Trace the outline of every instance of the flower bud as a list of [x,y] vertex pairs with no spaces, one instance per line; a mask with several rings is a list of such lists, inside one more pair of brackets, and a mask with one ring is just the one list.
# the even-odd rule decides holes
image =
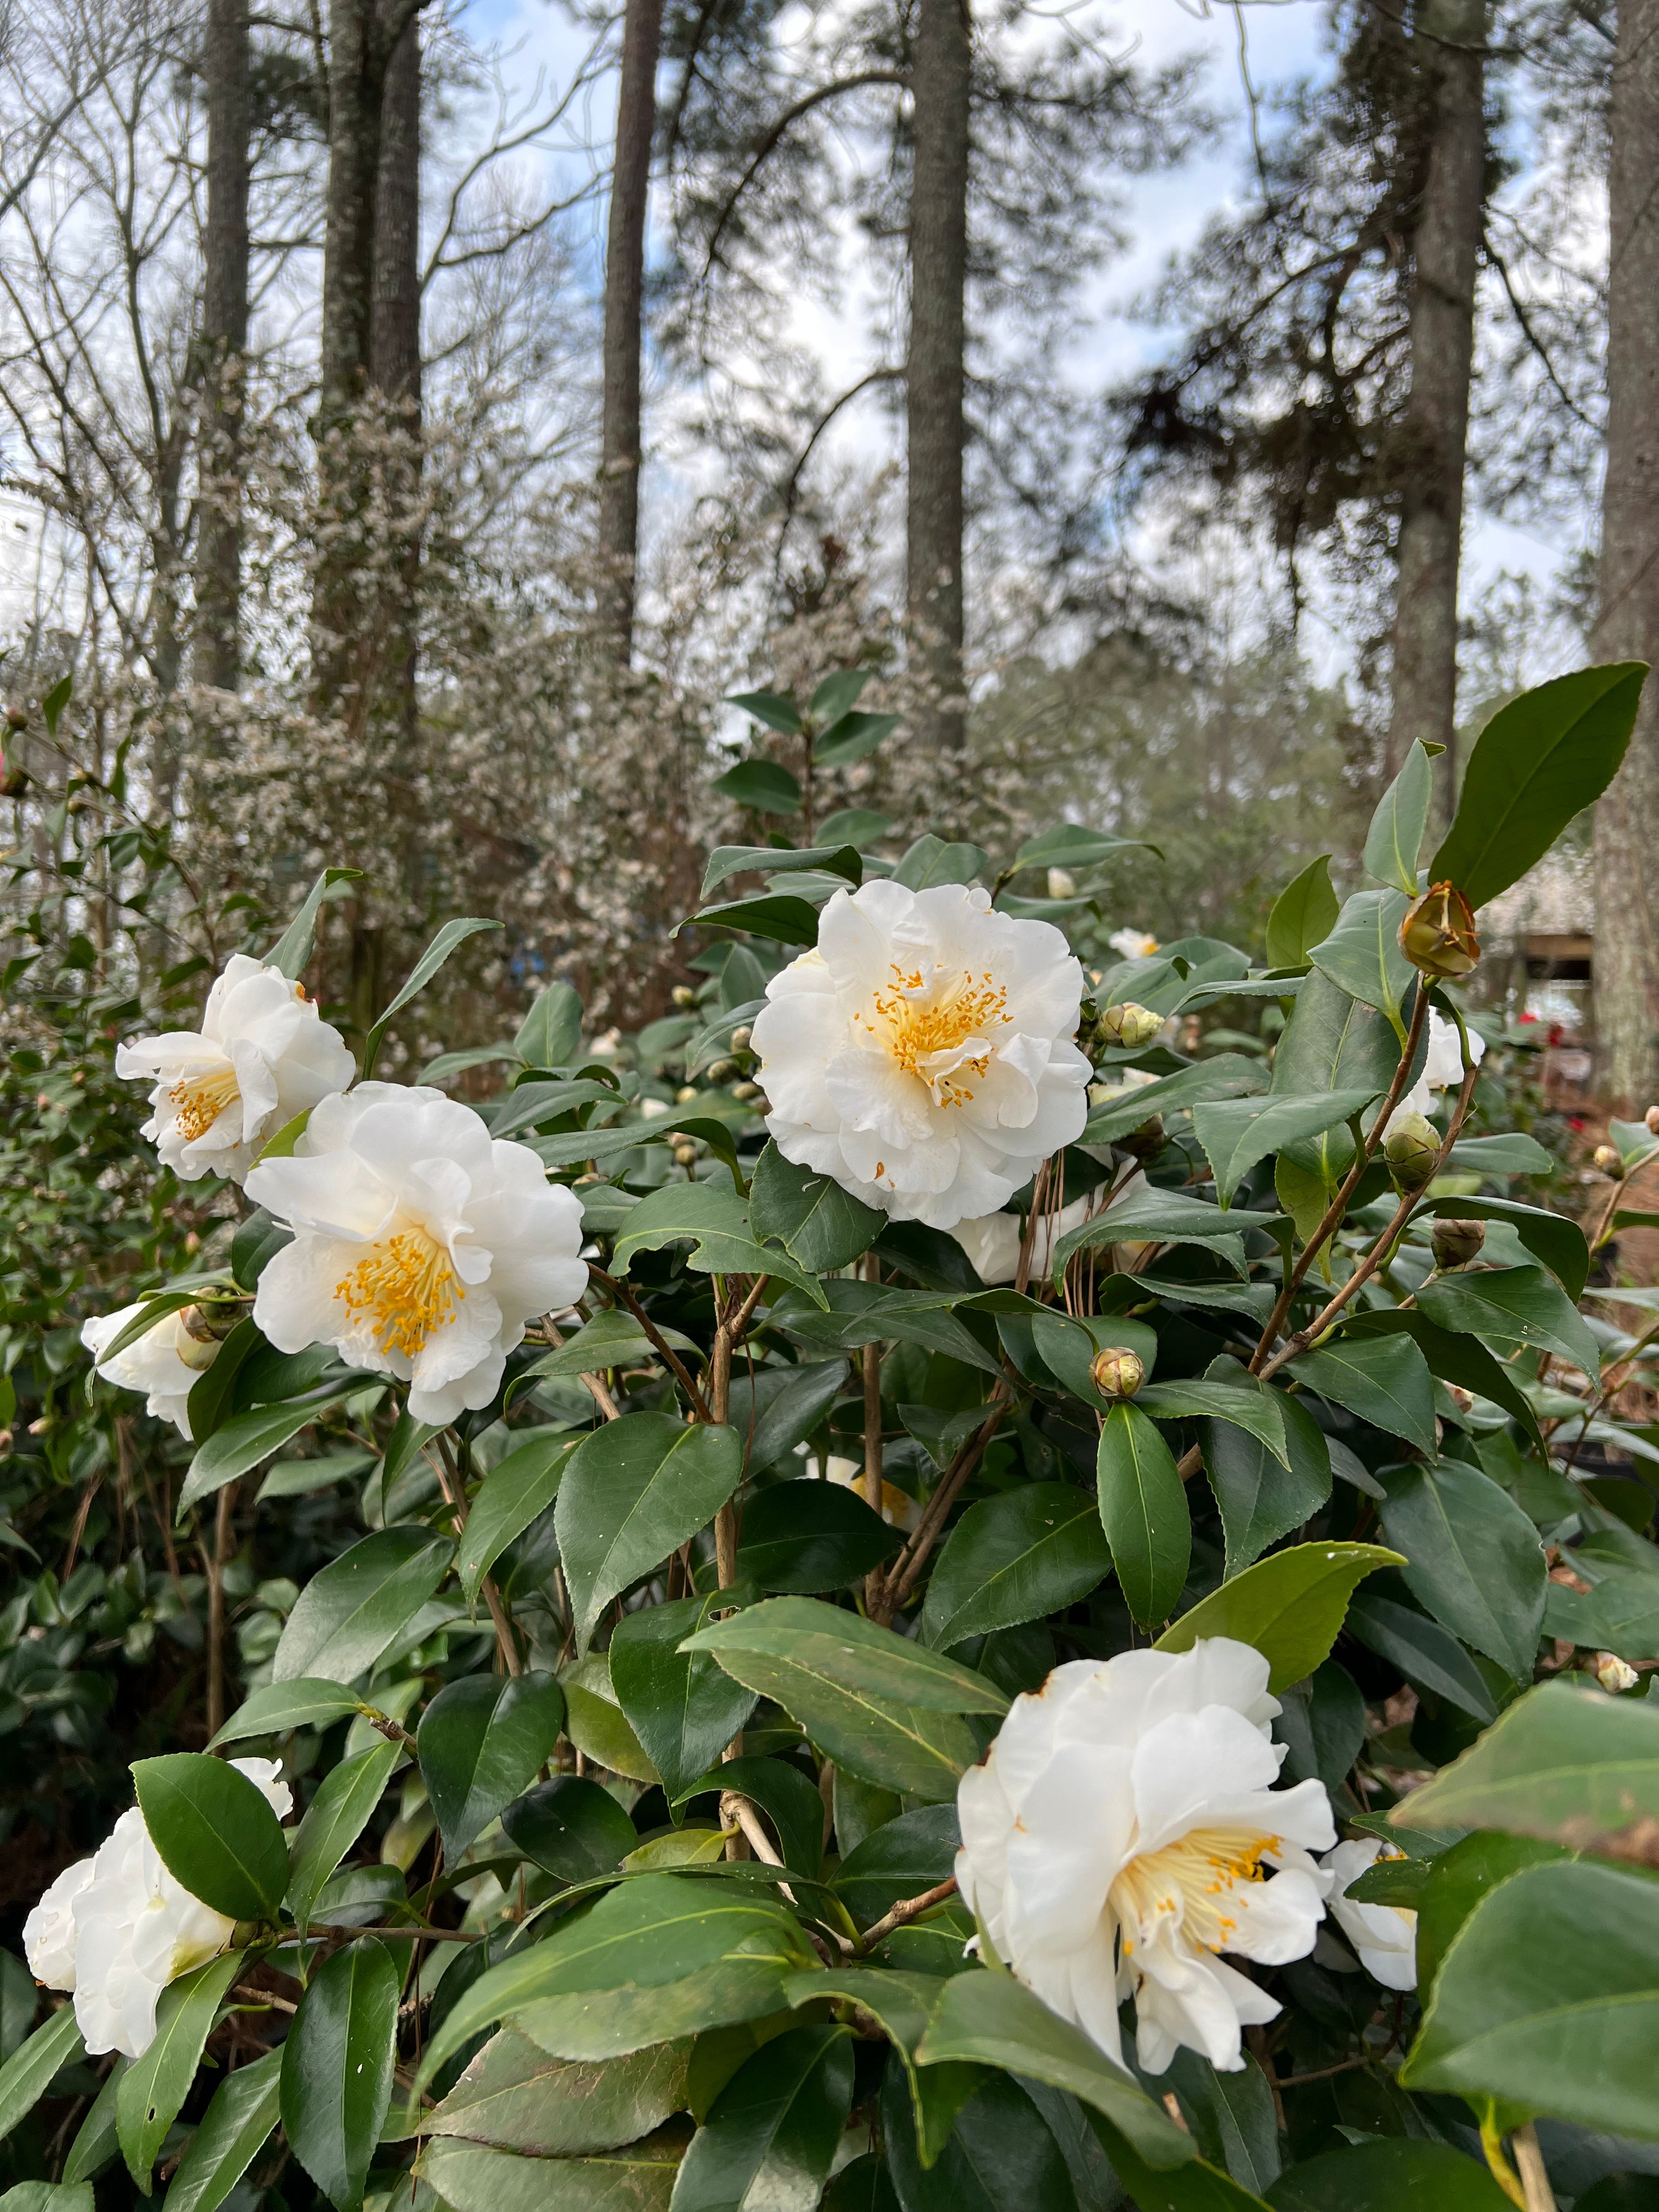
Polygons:
[[717,1084],[725,1084],[738,1073],[738,1064],[731,1059],[723,1059],[712,1063],[705,1071],[709,1081]]
[[1102,1037],[1108,1042],[1128,1049],[1136,1049],[1151,1042],[1162,1029],[1164,1018],[1135,1002],[1122,1002],[1099,1011],[1096,1024]]
[[1620,1656],[1602,1650],[1595,1655],[1592,1668],[1594,1676],[1601,1688],[1610,1694],[1624,1692],[1635,1687],[1639,1679],[1637,1670]]
[[1592,1156],[1594,1166],[1605,1175],[1613,1176],[1620,1170],[1620,1157],[1616,1148],[1610,1145],[1603,1144],[1596,1147]]
[[673,1005],[683,1010],[692,1008],[697,1004],[697,994],[691,987],[683,985],[673,988],[671,995]]
[[701,1096],[698,1086],[689,1084],[678,1090],[676,1093],[676,1103],[684,1104],[696,1099]]
[[1400,927],[1399,943],[1407,959],[1426,976],[1453,979],[1468,975],[1479,962],[1480,949],[1471,909],[1463,896],[1449,881],[1430,886],[1410,907]]
[[1396,1115],[1390,1125],[1382,1147],[1396,1188],[1403,1191],[1420,1189],[1433,1177],[1442,1140],[1435,1127],[1423,1114],[1413,1112]]
[[5,720],[8,727],[14,731],[27,729],[28,719],[26,710],[14,704],[6,709]]
[[1478,1219],[1440,1218],[1434,1223],[1431,1241],[1435,1266],[1443,1271],[1463,1266],[1473,1261],[1483,1249],[1486,1237],[1486,1224]]
[[1069,872],[1060,866],[1051,866],[1047,872],[1047,884],[1048,897],[1057,900],[1069,900],[1076,896],[1076,882]]
[[676,1164],[684,1169],[689,1169],[695,1165],[697,1157],[697,1146],[694,1140],[683,1139],[674,1144],[672,1150],[672,1155]]
[[757,1098],[761,1096],[760,1085],[751,1081],[746,1081],[732,1085],[732,1095],[735,1099],[748,1102]]
[[749,1050],[752,1034],[750,1026],[745,1024],[738,1026],[732,1030],[731,1037],[731,1048],[735,1052],[745,1052]]
[[1097,1353],[1090,1369],[1091,1382],[1103,1396],[1115,1399],[1131,1398],[1139,1390],[1145,1379],[1145,1366],[1139,1356],[1133,1351],[1109,1346]]

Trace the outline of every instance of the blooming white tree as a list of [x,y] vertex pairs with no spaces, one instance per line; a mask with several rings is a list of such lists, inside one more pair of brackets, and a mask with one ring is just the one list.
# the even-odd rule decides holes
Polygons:
[[994,912],[986,890],[947,884],[919,891],[880,878],[831,897],[822,915],[817,945],[773,979],[751,1035],[773,1137],[786,1158],[830,1176],[871,1206],[945,1230],[999,1209],[1048,1156],[1082,1132],[1091,1065],[1075,1044],[1083,972],[1057,928]]
[[522,1340],[529,1318],[568,1306],[585,1289],[580,1200],[567,1187],[550,1185],[540,1159],[526,1146],[491,1139],[478,1115],[434,1089],[369,1083],[318,1106],[293,1156],[264,1162],[247,1177],[247,1194],[294,1231],[294,1241],[270,1261],[259,1279],[253,1317],[268,1341],[286,1352],[329,1342],[353,1365],[407,1381],[411,1418],[438,1425],[488,1404],[500,1383],[507,1352]]
[[1159,2074],[1184,2045],[1225,2071],[1241,2068],[1241,2028],[1273,2019],[1280,2006],[1222,1954],[1278,1964],[1306,1955],[1315,1942],[1329,1879],[1310,1854],[1335,1842],[1328,1796],[1318,1780],[1274,1789],[1284,1753],[1268,1736],[1279,1703],[1267,1692],[1268,1663],[1256,1650],[1228,1638],[1208,1638],[1181,1655],[1133,1650],[1101,1664],[1080,1660],[1054,1669],[1041,1691],[1017,1698],[982,1764],[964,1774],[957,1793],[963,1843],[955,1864],[958,1885],[994,1952],[1052,2008],[1081,2026],[1113,2059],[1121,2060],[1118,2004],[1134,1998],[1139,2063]]
[[262,1144],[331,1093],[344,1090],[356,1075],[355,1061],[339,1033],[324,1021],[301,987],[276,969],[240,953],[232,957],[210,989],[200,1031],[176,1030],[121,1045],[116,1057],[118,1075],[153,1079],[152,1115],[143,1133],[155,1141],[161,1159],[186,1182],[213,1173],[241,1182]]
[[81,1340],[93,1354],[98,1373],[117,1387],[144,1394],[150,1415],[171,1420],[187,1441],[191,1437],[188,1413],[188,1395],[221,1349],[218,1340],[207,1333],[198,1334],[197,1309],[189,1308],[167,1315],[112,1358],[104,1358],[104,1351],[143,1310],[144,1302],[139,1300],[107,1316],[91,1317],[82,1325]]
[[1365,1970],[1385,1987],[1402,1992],[1417,1987],[1416,1943],[1417,1913],[1410,1909],[1362,1902],[1346,1894],[1350,1887],[1376,1862],[1385,1847],[1378,1838],[1341,1841],[1320,1863],[1333,1881],[1328,1909]]
[[[29,1970],[44,1986],[73,1993],[76,2021],[89,2055],[119,2052],[132,2059],[143,2054],[155,2037],[159,1996],[170,1982],[227,1948],[236,1923],[191,1895],[167,1869],[149,1837],[141,1808],[135,1806],[122,1814],[98,1852],[70,1866],[46,1891],[24,1923],[23,1939]],[[250,1757],[230,1762],[258,1788],[280,1819],[292,1811],[292,1794],[277,1762]]]

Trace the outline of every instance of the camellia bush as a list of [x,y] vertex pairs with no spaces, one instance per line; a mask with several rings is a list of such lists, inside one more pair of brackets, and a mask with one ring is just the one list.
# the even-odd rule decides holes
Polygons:
[[[4,1725],[93,1769],[109,1756],[111,1700],[46,1687],[158,1649],[207,1654],[210,1741],[179,1750],[185,1705],[157,1691],[108,1837],[45,1886],[0,1979],[11,2212],[82,2212],[164,2189],[167,2212],[313,2203],[495,2212],[1242,2212],[1632,2211],[1659,2177],[1659,1579],[1650,1379],[1659,1337],[1615,1325],[1659,1298],[1607,1282],[1626,1180],[1659,1154],[1659,1116],[1612,1126],[1611,1194],[1583,1224],[1528,1197],[1553,1160],[1503,1118],[1473,993],[1481,907],[1534,864],[1619,767],[1645,671],[1631,664],[1572,674],[1504,708],[1473,750],[1455,820],[1425,865],[1431,749],[1416,744],[1370,826],[1364,885],[1340,903],[1322,860],[1276,901],[1262,960],[1202,936],[1159,946],[1115,930],[1088,886],[1122,841],[1068,824],[1000,856],[929,836],[884,856],[880,817],[811,817],[811,770],[884,741],[853,676],[744,702],[775,737],[723,781],[769,841],[713,852],[681,1009],[635,1037],[592,1036],[568,986],[543,989],[510,1043],[447,1052],[412,1084],[376,1079],[382,1040],[478,919],[451,921],[355,1054],[305,988],[326,878],[273,945],[220,963],[203,1008],[159,1029],[117,997],[100,1003],[113,1064],[41,1176],[95,1257],[94,1188],[131,1211],[130,1300],[78,1316],[91,1367],[70,1354],[43,1278],[9,1349],[34,1443],[14,1442],[17,1593],[4,1615]],[[70,1397],[118,1437],[115,1495],[161,1500],[166,1571],[92,1507],[106,1471]],[[80,1497],[70,1569],[26,1573],[46,1498]],[[183,1252],[136,1184],[135,1146],[194,1212]],[[1116,939],[1115,964],[1088,973],[1071,949]]]

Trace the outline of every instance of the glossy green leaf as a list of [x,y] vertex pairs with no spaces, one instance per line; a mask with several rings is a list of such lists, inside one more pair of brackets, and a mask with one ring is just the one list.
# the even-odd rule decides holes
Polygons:
[[555,1526],[574,1618],[579,1650],[584,1651],[605,1606],[710,1522],[736,1488],[742,1472],[742,1443],[735,1431],[727,1425],[687,1425],[665,1413],[641,1412],[605,1424],[583,1439],[567,1462],[555,1510]]
[[363,1832],[395,1770],[407,1755],[402,1744],[386,1740],[328,1770],[294,1836],[285,1904],[301,1932],[307,1927],[319,1893]]
[[364,2184],[391,2100],[400,1978],[388,1950],[372,1937],[349,1944],[330,1955],[306,1991],[285,2040],[280,2081],[280,2113],[289,2145],[302,2166],[340,2212],[351,2212],[362,2200]]
[[1315,1137],[1360,1113],[1375,1094],[1367,1090],[1348,1090],[1301,1096],[1282,1093],[1262,1097],[1201,1103],[1193,1108],[1194,1126],[1214,1173],[1218,1199],[1227,1207],[1244,1178],[1255,1164],[1285,1146]]
[[1289,1685],[1280,1692],[1281,1711],[1274,1724],[1275,1739],[1288,1747],[1283,1777],[1287,1782],[1316,1778],[1334,1798],[1367,1736],[1367,1712],[1364,1698],[1351,1675],[1334,1660],[1328,1659],[1303,1682]]
[[132,2062],[123,2054],[117,2054],[91,2106],[78,2130],[62,2168],[62,2183],[73,2186],[94,2179],[121,2156],[117,2105],[121,2081]]
[[786,2212],[812,2212],[829,2172],[852,2102],[854,2069],[850,2032],[842,2027],[797,2027],[768,2043],[750,2059],[720,2094],[685,2157],[672,2198],[676,2212],[739,2212],[760,2203]]
[[1534,1409],[1519,1387],[1515,1371],[1474,1335],[1455,1334],[1438,1326],[1417,1307],[1409,1309],[1383,1308],[1363,1314],[1345,1326],[1340,1342],[1352,1347],[1366,1338],[1401,1334],[1409,1336],[1423,1354],[1431,1376],[1491,1400],[1511,1415],[1542,1449],[1542,1437]]
[[955,1854],[962,1838],[955,1807],[949,1805],[918,1806],[876,1828],[850,1850],[845,1849],[834,1876],[834,1887],[857,1921],[865,1925],[875,1922],[902,1899],[917,1896],[943,1882],[953,1871]]
[[273,1661],[273,1677],[278,1683],[319,1676],[348,1684],[369,1669],[436,1589],[453,1556],[453,1543],[418,1526],[400,1525],[367,1535],[315,1574],[302,1591],[285,1626]]
[[1641,1875],[1587,1861],[1567,1861],[1525,1869],[1492,1891],[1465,1922],[1444,1958],[1401,2079],[1408,2087],[1487,2098],[1617,2135],[1659,2136],[1652,2059],[1659,2031],[1659,1886]]
[[803,1267],[817,1273],[830,1273],[847,1266],[861,1255],[885,1224],[886,1215],[863,1204],[830,1179],[787,1160],[769,1139],[754,1168],[750,1191],[750,1221],[755,1237],[780,1243]]
[[1175,1622],[1158,1640],[1156,1649],[1179,1651],[1190,1649],[1201,1637],[1225,1636],[1253,1645],[1270,1661],[1270,1688],[1275,1692],[1310,1674],[1328,1656],[1341,1628],[1352,1595],[1365,1576],[1382,1567],[1401,1565],[1400,1553],[1373,1545],[1328,1541],[1305,1544],[1272,1554],[1230,1580]]
[[1194,2050],[1180,2048],[1166,2073],[1172,2090],[1205,2159],[1248,2190],[1265,2191],[1281,2170],[1279,2131],[1272,2089],[1257,2060],[1247,2053],[1237,2070],[1220,2071]]
[[274,967],[291,981],[297,981],[312,957],[317,921],[323,906],[337,884],[362,880],[362,871],[347,868],[324,869],[282,936],[263,957],[263,964]]
[[816,945],[818,926],[817,910],[806,898],[795,895],[769,892],[702,908],[690,919],[697,927],[725,928],[753,935],[769,942],[810,946]]
[[1570,1297],[1575,1300],[1583,1296],[1591,1260],[1583,1229],[1571,1217],[1507,1199],[1475,1195],[1427,1199],[1413,1211],[1413,1222],[1439,1216],[1503,1221],[1510,1224],[1526,1249],[1559,1279]]
[[654,1782],[659,1778],[621,1707],[610,1674],[609,1653],[590,1652],[586,1658],[565,1669],[559,1678],[566,1699],[565,1729],[572,1742],[592,1762],[638,1781]]
[[1611,1651],[1633,1663],[1659,1658],[1659,1577],[1637,1568],[1613,1568],[1600,1577],[1593,1589],[1585,1595],[1552,1583],[1547,1593],[1544,1625],[1545,1634],[1566,1636],[1583,1647]]
[[1329,854],[1322,854],[1307,865],[1280,892],[1269,913],[1265,935],[1268,966],[1276,969],[1305,967],[1313,947],[1327,938],[1338,920],[1339,903],[1329,878]]
[[343,1378],[307,1392],[302,1398],[258,1407],[226,1420],[200,1445],[192,1460],[179,1498],[178,1513],[181,1517],[194,1504],[266,1460],[322,1413],[361,1387],[368,1377],[343,1372]]
[[155,2036],[123,2075],[117,2094],[117,2126],[121,2149],[134,2181],[145,2196],[151,2194],[151,2171],[159,2151],[191,2087],[205,2043],[226,1996],[242,1968],[244,1954],[231,1951],[211,1960],[174,1980],[162,1991],[157,2007]]
[[1535,1528],[1517,1504],[1486,1474],[1457,1461],[1443,1460],[1432,1468],[1419,1463],[1389,1471],[1382,1518],[1388,1541],[1405,1556],[1404,1578],[1423,1607],[1466,1642],[1494,1660],[1516,1680],[1529,1680],[1537,1651],[1547,1589],[1546,1562]]
[[634,2142],[684,2106],[690,2050],[684,2043],[659,2045],[622,2058],[598,2063],[553,2059],[514,2030],[503,2028],[477,2054],[441,2104],[423,2119],[424,2132],[507,2148],[539,2158],[566,2159]]
[[1417,972],[1400,947],[1399,933],[1410,903],[1404,892],[1394,890],[1356,891],[1345,902],[1331,934],[1310,951],[1314,965],[1341,991],[1383,1014],[1402,1045],[1407,1035],[1405,1011],[1417,981]]
[[757,690],[727,696],[725,703],[738,707],[769,728],[785,734],[801,734],[802,727],[799,714],[792,700],[782,695],[764,690]]
[[833,1358],[793,1368],[763,1367],[732,1378],[727,1419],[745,1443],[747,1471],[752,1475],[779,1462],[810,1436],[842,1392],[849,1368],[844,1358]]
[[362,1074],[366,1082],[370,1077],[391,1021],[420,993],[463,941],[479,933],[501,929],[500,921],[477,917],[456,917],[443,924],[418,960],[407,980],[369,1030],[363,1047]]
[[1073,823],[1065,823],[1039,833],[1020,844],[1012,866],[1015,872],[1030,867],[1059,866],[1075,870],[1094,866],[1125,849],[1155,850],[1139,840],[1129,839]]
[[805,1478],[776,1484],[756,1495],[745,1507],[737,1559],[737,1576],[769,1593],[809,1594],[848,1588],[898,1549],[902,1539],[860,1497],[842,1485]]
[[95,2194],[89,2182],[74,2185],[33,2180],[17,2183],[0,2195],[0,2205],[7,2212],[95,2212]]
[[424,2150],[416,2169],[419,2178],[450,2212],[668,2212],[686,2136],[683,2124],[674,2123],[623,2147],[553,2159],[537,2158],[488,2145],[440,2138]]
[[1425,2002],[1452,1942],[1474,1909],[1503,1881],[1528,1866],[1557,1861],[1570,1856],[1564,1845],[1534,1838],[1478,1831],[1436,1856],[1413,1902],[1417,1911],[1417,1960],[1419,1996]]
[[564,1883],[580,1883],[612,1871],[640,1840],[636,1830],[617,1799],[591,1778],[562,1773],[532,1789],[507,1808],[502,1815],[505,1832],[514,1848]]
[[301,1727],[324,1729],[340,1717],[357,1711],[360,1701],[355,1692],[337,1683],[316,1678],[301,1678],[266,1686],[252,1693],[210,1741],[210,1750],[230,1742],[281,1735]]
[[1034,1620],[1064,1608],[1095,1590],[1112,1568],[1112,1553],[1104,1535],[1097,1502],[1068,1484],[1035,1483],[975,1504],[961,1517],[939,1555],[927,1589],[921,1633],[934,1648],[945,1649],[969,1637]]
[[574,1060],[580,1048],[584,1009],[580,994],[568,983],[556,981],[541,989],[514,1036],[514,1048],[528,1067],[564,1067]]
[[1454,822],[1429,866],[1431,881],[1452,881],[1476,909],[1522,877],[1542,856],[1569,822],[1607,788],[1624,757],[1638,707],[1646,667],[1642,662],[1627,661],[1582,670],[1528,691],[1500,709],[1485,726],[1470,755]]
[[428,1705],[416,1731],[420,1765],[449,1861],[453,1864],[504,1808],[534,1781],[558,1739],[564,1715],[564,1698],[557,1682],[550,1675],[532,1672],[513,1677],[473,1674],[447,1683]]
[[1232,1423],[1206,1420],[1200,1433],[1206,1472],[1221,1513],[1225,1546],[1225,1575],[1231,1578],[1320,1508],[1329,1497],[1332,1483],[1330,1453],[1322,1430],[1295,1397],[1281,1393],[1274,1400],[1281,1418],[1290,1465],[1285,1468],[1260,1437]]
[[71,2003],[65,2002],[30,2034],[0,2067],[0,2140],[7,2136],[44,2095],[60,2069],[82,2056],[84,2048]]
[[1076,2199],[1063,2154],[1026,2089],[1009,2076],[954,2063],[923,2073],[918,2079],[923,2098],[949,2084],[948,2101],[931,2130],[931,2144],[920,2144],[914,2107],[900,2069],[890,2066],[880,2102],[882,2136],[890,2175],[903,2212],[1074,2212]]
[[617,1272],[625,1272],[635,1254],[684,1242],[693,1246],[690,1266],[705,1273],[772,1275],[804,1291],[821,1309],[828,1304],[817,1279],[777,1245],[762,1245],[752,1231],[746,1204],[723,1178],[720,1181],[666,1185],[647,1194],[629,1212],[625,1228],[616,1242],[614,1261]]
[[1125,1600],[1135,1621],[1147,1626],[1167,1619],[1179,1601],[1190,1563],[1192,1529],[1185,1493],[1171,1451],[1155,1425],[1132,1404],[1116,1405],[1103,1424],[1097,1451],[1097,1497],[1099,1516]]
[[[1080,1141],[1090,1145],[1108,1143],[1129,1133],[1153,1115],[1169,1115],[1203,1101],[1229,1098],[1262,1091],[1267,1083],[1261,1061],[1240,1054],[1219,1053],[1109,1100],[1091,1111]],[[1144,1200],[1171,1198],[1186,1204],[1183,1194],[1147,1191],[1136,1194],[1119,1204],[1133,1206]]]
[[1554,1352],[1595,1380],[1601,1371],[1596,1340],[1558,1281],[1540,1267],[1487,1269],[1443,1276],[1422,1286],[1417,1303],[1431,1321],[1447,1330],[1468,1332],[1501,1345]]
[[1205,1419],[1223,1422],[1243,1430],[1282,1464],[1288,1465],[1290,1452],[1284,1413],[1284,1394],[1256,1382],[1229,1358],[1217,1361],[1207,1376],[1164,1383],[1155,1382],[1140,1390],[1134,1401],[1137,1411],[1158,1419]]
[[191,1894],[234,1921],[274,1917],[287,1886],[289,1871],[287,1841],[269,1802],[256,1784],[230,1764],[202,1753],[172,1753],[134,1763],[131,1770],[149,1835],[164,1864]]
[[241,2066],[221,2081],[176,2167],[165,2199],[166,2212],[216,2212],[269,2139],[278,2121],[283,2054],[279,2047]]
[[819,767],[834,768],[848,766],[878,749],[899,725],[901,716],[891,713],[850,712],[839,717],[814,744],[814,757]]
[[681,1791],[672,1803],[677,1808],[710,1790],[732,1790],[765,1813],[775,1832],[785,1864],[797,1872],[816,1878],[823,1858],[823,1801],[816,1782],[787,1759],[744,1755],[714,1767]]
[[1108,1411],[1115,1400],[1102,1394],[1093,1381],[1092,1366],[1100,1352],[1111,1348],[1131,1351],[1140,1359],[1145,1375],[1152,1374],[1159,1346],[1156,1333],[1146,1322],[1114,1316],[1076,1316],[1041,1310],[1029,1315],[1031,1340],[1045,1369],[1070,1393],[1097,1411]]
[[938,884],[972,884],[988,866],[988,855],[979,846],[964,842],[948,842],[930,833],[925,833],[912,843],[894,869],[892,879],[916,891]]
[[1418,857],[1427,825],[1432,795],[1433,776],[1431,750],[1419,741],[1409,744],[1404,764],[1380,800],[1370,823],[1362,856],[1365,871],[1377,882],[1404,893],[1409,901],[1418,895]]
[[1363,2142],[1326,2153],[1291,2167],[1266,2192],[1272,2212],[1512,2212],[1510,2201],[1483,2164],[1446,2144],[1407,2136]]
[[[1313,1095],[1322,1090],[1367,1089],[1375,1096],[1388,1089],[1400,1059],[1400,1041],[1384,1015],[1358,1000],[1315,968],[1305,979],[1274,1054],[1271,1088],[1276,1094]],[[1280,1155],[1331,1188],[1352,1160],[1353,1141],[1346,1127],[1334,1127],[1322,1133],[1287,1146]]]
[[758,812],[781,815],[799,813],[802,809],[802,793],[798,779],[781,764],[762,757],[743,761],[713,781],[712,787],[740,805]]
[[1374,1337],[1344,1334],[1297,1355],[1288,1371],[1296,1382],[1431,1455],[1437,1449],[1431,1375],[1421,1352],[1408,1335]]
[[709,1653],[681,1651],[680,1645],[704,1626],[720,1601],[718,1593],[638,1610],[619,1623],[610,1646],[611,1680],[619,1703],[672,1799],[717,1759],[753,1712],[757,1695],[732,1679]]
[[501,1553],[554,1502],[569,1457],[580,1439],[552,1431],[538,1431],[505,1455],[487,1474],[473,1502],[459,1540],[455,1564],[458,1579],[469,1601],[476,1601],[481,1584]]
[[1367,1591],[1357,1594],[1350,1607],[1347,1626],[1361,1644],[1390,1661],[1413,1687],[1446,1699],[1479,1721],[1487,1724],[1498,1717],[1494,1698],[1478,1668],[1454,1634],[1436,1621],[1382,1594]]
[[863,861],[855,846],[821,844],[804,848],[781,848],[774,846],[720,845],[713,849],[705,864],[699,897],[706,902],[714,890],[736,874],[751,871],[775,876],[805,870],[840,875],[854,888],[862,882]]

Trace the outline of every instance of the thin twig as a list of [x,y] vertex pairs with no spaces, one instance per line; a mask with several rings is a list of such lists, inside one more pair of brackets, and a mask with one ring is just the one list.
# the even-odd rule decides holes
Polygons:
[[[480,1588],[494,1625],[503,1665],[510,1676],[519,1676],[523,1671],[523,1664],[509,1616],[496,1584],[487,1575],[481,1579]],[[424,1455],[437,1474],[441,1487],[453,1515],[458,1540],[465,1529],[467,1513],[464,1490],[446,1439],[441,1433],[436,1440],[441,1458],[434,1459],[430,1446],[423,1447]]]
[[873,1616],[886,1625],[908,1598],[957,1495],[976,1467],[994,1431],[1007,1411],[1010,1401],[1006,1383],[998,1383],[999,1395],[994,1401],[988,1417],[962,1447],[938,1485],[920,1522],[881,1589],[878,1610],[872,1609]]
[[702,1421],[708,1422],[714,1418],[699,1388],[676,1352],[669,1345],[629,1285],[613,1278],[591,1261],[588,1264],[591,1277],[623,1304],[639,1323],[656,1352],[675,1376]]
[[952,1876],[921,1895],[896,1904],[890,1911],[866,1930],[860,1939],[859,1950],[866,1954],[898,1927],[907,1924],[957,1893],[956,1878]]

